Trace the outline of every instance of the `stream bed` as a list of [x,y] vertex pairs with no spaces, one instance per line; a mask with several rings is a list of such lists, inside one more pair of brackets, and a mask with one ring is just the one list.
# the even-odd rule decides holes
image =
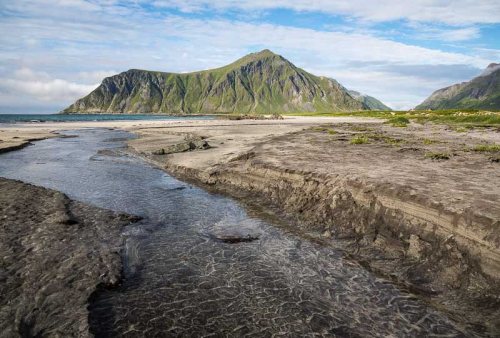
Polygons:
[[47,139],[21,150],[0,155],[0,176],[19,180],[62,191],[71,198],[105,208],[141,216],[143,220],[124,229],[125,245],[123,252],[124,276],[122,283],[113,289],[101,289],[89,299],[89,318],[91,331],[96,337],[127,336],[163,337],[168,336],[243,336],[266,337],[276,336],[401,337],[456,337],[473,335],[441,313],[387,281],[377,277],[358,264],[343,257],[342,251],[316,243],[293,234],[284,227],[274,225],[256,212],[246,209],[236,200],[209,192],[178,180],[138,158],[128,155],[124,150],[126,140],[134,136],[124,131],[102,129],[89,129],[64,133],[75,137]]

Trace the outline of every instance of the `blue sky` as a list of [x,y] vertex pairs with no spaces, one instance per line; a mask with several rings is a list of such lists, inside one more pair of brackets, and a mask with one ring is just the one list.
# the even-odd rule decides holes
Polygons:
[[408,109],[418,104],[436,89],[472,78],[491,62],[500,62],[500,1],[440,0],[407,1],[385,0],[378,1],[284,0],[214,0],[174,1],[114,0],[0,0],[0,113],[26,113],[57,112],[96,87],[104,77],[132,68],[177,72],[184,72],[213,68],[227,64],[248,53],[267,48],[285,57],[297,65],[317,75],[330,76],[349,88],[374,96],[396,109]]

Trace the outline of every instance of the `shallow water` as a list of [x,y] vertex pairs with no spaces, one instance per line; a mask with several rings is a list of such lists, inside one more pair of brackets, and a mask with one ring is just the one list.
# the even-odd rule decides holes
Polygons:
[[[126,237],[124,280],[118,288],[97,292],[89,304],[91,331],[99,337],[120,336],[332,336],[346,337],[469,336],[446,317],[388,282],[378,278],[355,263],[343,258],[342,252],[295,236],[246,210],[235,200],[208,192],[177,180],[139,159],[124,154],[120,149],[131,135],[125,132],[96,129],[66,133],[79,137],[48,139],[21,150],[0,155],[0,176],[17,179],[62,191],[72,198],[102,207],[143,216],[145,220],[124,230]],[[235,234],[255,237],[259,240],[241,243],[225,243],[217,238]]]

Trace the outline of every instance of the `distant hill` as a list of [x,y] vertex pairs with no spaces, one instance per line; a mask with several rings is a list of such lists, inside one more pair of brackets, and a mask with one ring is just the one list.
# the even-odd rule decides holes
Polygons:
[[432,109],[430,110],[447,109],[473,109],[500,110],[500,64],[492,63],[478,76],[469,81],[453,85],[436,91],[422,103],[414,108],[418,110]]
[[220,68],[190,73],[168,73],[133,69],[104,79],[100,86],[83,98],[78,100],[62,112],[67,113],[154,113],[181,114],[204,113],[271,113],[294,112],[316,112],[362,110],[370,109],[368,104],[354,98],[337,81],[324,77],[319,77],[300,69],[284,58],[268,50],[250,54],[226,66]]
[[392,109],[377,99],[371,96],[363,94],[359,92],[352,90],[348,90],[349,94],[357,100],[363,103],[367,106],[369,110],[384,111],[391,111]]

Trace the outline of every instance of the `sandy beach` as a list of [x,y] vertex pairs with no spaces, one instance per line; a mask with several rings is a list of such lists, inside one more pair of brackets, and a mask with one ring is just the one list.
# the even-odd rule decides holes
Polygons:
[[132,132],[139,137],[128,142],[129,151],[178,177],[235,197],[269,206],[270,210],[282,212],[299,231],[316,238],[326,245],[333,239],[370,270],[390,279],[458,317],[463,316],[470,322],[484,326],[489,333],[500,331],[498,299],[500,274],[500,186],[494,182],[500,181],[498,152],[480,146],[500,143],[500,134],[495,129],[475,129],[464,132],[440,125],[411,123],[407,128],[391,127],[379,119],[296,117],[281,120],[141,121],[120,121],[0,125],[0,145],[28,142],[34,138],[54,137],[58,131],[87,128],[117,128]]
[[[282,211],[304,232],[317,234],[328,242],[329,238],[344,240],[344,249],[363,261],[366,267],[398,282],[458,316],[464,316],[473,322],[484,324],[494,331],[499,329],[499,308],[494,305],[500,291],[497,282],[500,276],[499,186],[491,183],[500,181],[497,152],[480,151],[482,145],[498,143],[500,134],[494,130],[459,132],[445,126],[413,124],[404,129],[383,124],[380,120],[334,120],[312,119],[309,124],[293,123],[282,125],[256,121],[236,122],[208,122],[202,126],[182,125],[153,128],[138,128],[132,131],[141,137],[128,143],[131,149],[174,175],[247,200],[261,200],[260,204]],[[205,143],[202,147],[196,146],[200,139]]]

